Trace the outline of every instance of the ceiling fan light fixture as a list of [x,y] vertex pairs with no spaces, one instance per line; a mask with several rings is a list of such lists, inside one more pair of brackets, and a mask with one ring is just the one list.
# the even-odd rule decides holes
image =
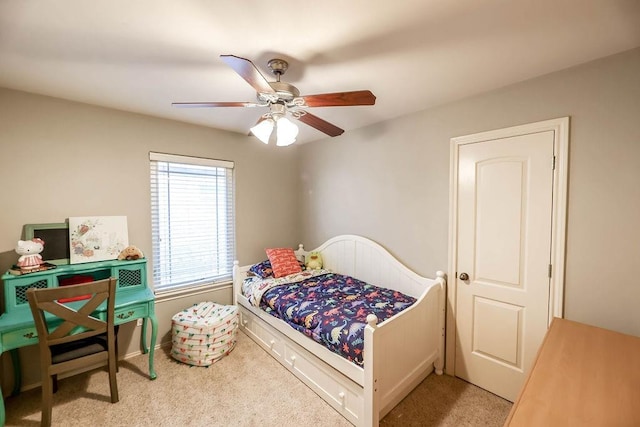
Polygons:
[[256,136],[259,140],[265,144],[268,144],[271,135],[274,127],[275,121],[271,118],[267,118],[254,126],[250,128],[251,133]]
[[280,117],[276,122],[276,146],[287,146],[293,144],[296,140],[299,130],[297,126],[285,117]]

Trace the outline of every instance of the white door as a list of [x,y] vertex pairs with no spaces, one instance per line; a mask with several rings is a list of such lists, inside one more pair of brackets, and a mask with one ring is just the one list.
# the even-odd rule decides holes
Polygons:
[[553,193],[554,131],[548,130],[539,132],[460,145],[458,149],[457,200],[457,263],[455,272],[456,300],[456,334],[455,375],[509,400],[514,401],[527,375],[548,327],[549,315]]

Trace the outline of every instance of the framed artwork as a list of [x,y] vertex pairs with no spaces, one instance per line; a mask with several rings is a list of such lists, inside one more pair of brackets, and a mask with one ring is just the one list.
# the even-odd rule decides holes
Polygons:
[[30,240],[34,238],[39,238],[44,241],[44,248],[41,254],[43,261],[58,265],[69,264],[69,253],[70,249],[69,236],[69,227],[67,223],[48,223],[44,224],[24,224],[25,240]]
[[72,264],[116,259],[121,251],[128,246],[128,235],[127,220],[126,216],[97,216],[93,217],[69,217],[70,264]]

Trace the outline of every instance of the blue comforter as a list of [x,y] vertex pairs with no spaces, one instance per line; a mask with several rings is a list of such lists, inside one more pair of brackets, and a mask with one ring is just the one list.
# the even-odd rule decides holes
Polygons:
[[400,312],[414,303],[416,299],[400,292],[375,286],[351,277],[332,273],[309,278],[295,283],[279,285],[268,290],[262,295],[260,307],[271,314],[287,322],[294,328],[358,365],[363,365],[364,328],[368,314],[376,314],[379,323]]

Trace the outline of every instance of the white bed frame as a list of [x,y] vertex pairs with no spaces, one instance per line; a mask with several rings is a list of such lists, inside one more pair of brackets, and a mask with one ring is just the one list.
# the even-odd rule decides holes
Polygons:
[[[364,334],[364,369],[329,350],[292,328],[283,321],[250,304],[240,291],[250,265],[240,267],[237,260],[234,264],[234,303],[240,306],[241,327],[244,332],[354,425],[361,426],[378,426],[379,421],[428,375],[434,370],[441,375],[444,364],[445,301],[446,289],[445,274],[438,270],[436,279],[421,277],[403,265],[377,243],[359,236],[345,235],[332,238],[313,251],[321,251],[324,267],[334,272],[351,276],[372,284],[400,291],[417,299],[415,304],[378,325],[375,315],[368,316]],[[295,254],[301,259],[309,253],[301,245]]]

